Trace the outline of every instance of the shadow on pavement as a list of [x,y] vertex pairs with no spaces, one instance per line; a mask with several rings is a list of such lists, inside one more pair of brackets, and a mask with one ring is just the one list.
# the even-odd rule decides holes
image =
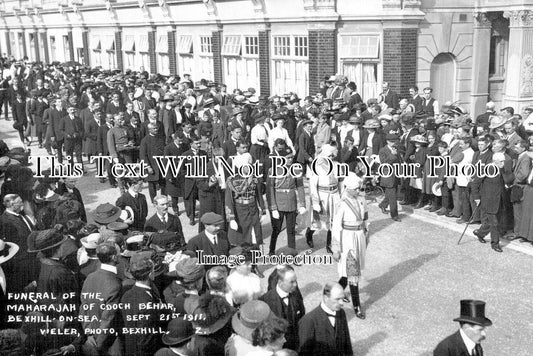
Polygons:
[[315,282],[310,282],[312,283],[308,283],[299,289],[304,297],[308,295],[322,290],[323,286],[319,283]]
[[382,331],[376,333],[365,339],[359,340],[353,344],[353,350],[355,355],[363,355],[361,356],[367,355],[371,348],[376,345],[380,343],[386,339],[388,334]]
[[425,254],[409,260],[400,263],[392,267],[389,271],[382,275],[369,281],[368,285],[360,292],[365,293],[370,297],[367,301],[363,303],[365,309],[369,309],[371,305],[378,301],[388,293],[393,288],[409,275],[417,270],[423,265],[439,256],[439,253],[433,254]]

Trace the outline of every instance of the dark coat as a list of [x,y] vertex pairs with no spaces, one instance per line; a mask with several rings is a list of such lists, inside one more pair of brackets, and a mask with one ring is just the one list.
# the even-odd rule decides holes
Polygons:
[[[385,145],[379,152],[380,164],[390,164],[392,165],[401,163],[401,159],[398,151],[396,155],[393,155],[389,147]],[[393,188],[398,186],[399,182],[399,178],[394,175],[388,177],[382,176],[380,179],[380,185],[385,188]]]
[[468,356],[470,355],[462,338],[459,330],[453,334],[447,337],[438,344],[434,351],[433,356]]
[[147,203],[146,198],[143,194],[137,194],[137,198],[135,198],[127,191],[119,197],[116,202],[115,205],[123,210],[127,205],[133,210],[134,216],[134,221],[132,227],[141,231],[144,227],[146,219],[148,212],[148,207]]
[[107,134],[109,130],[109,128],[107,124],[103,124],[98,128],[97,145],[97,153],[100,154],[105,155],[109,155],[109,151],[107,141]]
[[63,141],[64,137],[60,129],[60,124],[63,117],[67,115],[66,109],[59,111],[55,108],[51,108],[48,112],[49,113],[48,124],[48,131],[47,136],[55,138],[59,142]]
[[298,139],[298,149],[296,162],[303,164],[309,163],[309,158],[314,158],[315,151],[315,147],[314,140],[313,136],[306,133],[307,132],[302,132]]
[[269,305],[272,312],[279,317],[285,319],[289,322],[289,328],[285,334],[286,342],[283,347],[288,349],[297,350],[299,345],[298,330],[298,324],[300,320],[305,314],[305,308],[303,299],[300,293],[292,292],[289,299],[289,306],[287,307],[277,292],[275,287],[262,296],[258,299]]
[[99,126],[94,118],[87,120],[85,126],[85,136],[86,140],[85,149],[85,153],[90,156],[98,155],[98,146],[97,144],[99,127],[106,124],[101,123]]
[[236,155],[237,153],[236,146],[234,142],[231,138],[228,138],[222,145],[222,147],[224,151],[224,156],[223,156],[227,161],[228,159],[228,158]]
[[[42,258],[39,276],[37,282],[37,292],[44,293],[53,293],[57,299],[69,303],[68,299],[63,299],[62,297],[64,293],[75,293],[75,298],[79,298],[80,288],[75,274],[61,262],[46,258]],[[72,299],[70,302],[74,303],[77,301]]]
[[[225,217],[224,198],[223,192],[218,182],[213,185],[210,185],[210,178],[198,178],[196,182],[198,189],[198,195],[200,206],[200,210],[199,215],[200,217],[207,212],[213,212],[222,216]],[[207,162],[206,172],[208,177],[216,176],[215,168],[211,160]],[[225,171],[225,177],[229,176],[227,171]]]
[[386,105],[390,108],[398,109],[399,107],[399,99],[397,94],[393,91],[389,89],[386,95],[383,96],[383,98]]
[[180,238],[183,246],[186,244],[183,237],[183,231],[181,222],[179,218],[175,215],[168,213],[167,220],[166,224],[162,222],[159,218],[157,214],[155,214],[147,220],[144,226],[144,231],[149,232],[158,232],[163,231],[172,232],[176,232]]
[[349,332],[346,315],[343,309],[337,312],[339,317],[336,321],[336,328],[332,326],[325,311],[319,306],[312,311],[304,316],[299,323],[299,339],[300,345],[298,355],[303,356],[330,355],[346,356],[353,355],[352,347]]
[[474,177],[471,186],[471,197],[475,200],[480,199],[480,206],[483,211],[489,214],[497,214],[502,211],[502,208],[505,190],[505,184],[511,184],[513,180],[512,164],[510,165],[505,165],[496,177]]
[[[384,136],[381,130],[376,130],[376,131],[373,136],[372,141],[372,150],[371,155],[375,155],[379,154],[380,149],[386,145],[385,137]],[[367,141],[370,134],[368,130],[364,130],[364,131],[359,147],[359,152],[363,153],[363,151],[366,155],[367,145]]]
[[12,109],[13,119],[14,121],[19,123],[21,125],[26,126],[28,122],[28,120],[26,112],[26,103],[24,100],[20,102],[18,100],[14,100]]
[[140,117],[138,113],[134,111],[133,110],[131,114],[126,111],[124,113],[124,118],[127,124],[129,124],[130,123],[132,118],[135,117],[139,119],[140,119]]
[[[197,178],[190,178],[186,176],[185,175],[184,182],[184,191],[183,198],[188,199],[194,191],[196,187]],[[207,162],[207,152],[200,150],[198,150],[197,155],[200,156],[205,156]],[[185,160],[184,165],[181,169],[185,169],[185,164],[189,164],[193,165],[196,163],[192,160]],[[185,156],[194,156],[192,149],[187,151],[182,154]]]
[[410,161],[409,157],[414,154],[415,149],[416,149],[415,145],[413,141],[411,141],[411,138],[418,134],[418,129],[414,128],[412,128],[407,135],[401,137],[400,139],[400,143],[399,148],[401,154],[402,152],[404,161],[408,162]]
[[[82,287],[82,293],[88,293],[81,295],[81,304],[89,305],[94,303],[96,305],[117,306],[120,301],[122,288],[122,282],[116,274],[99,268],[94,272],[88,275]],[[89,318],[96,316],[98,320],[87,320],[83,322],[83,328],[96,329],[104,329],[113,328],[119,331],[123,324],[122,316],[119,310],[111,308],[103,310],[99,307],[86,310],[80,307],[80,316],[85,316]],[[93,336],[99,348],[105,351],[115,342],[116,336],[109,333],[101,333]],[[98,298],[95,297],[98,292]]]
[[72,120],[68,115],[63,117],[60,123],[59,129],[66,141],[67,140],[82,140],[84,132],[83,124],[80,118],[76,116]]
[[[167,182],[166,187],[166,192],[168,196],[175,197],[183,197],[184,188],[185,182],[185,161],[183,161],[180,171],[178,173],[177,177],[175,177],[168,171],[166,178]],[[164,147],[164,155],[168,157],[169,156],[183,156],[185,152],[189,149],[188,145],[182,143],[179,147],[173,142]],[[179,162],[179,161],[176,157],[174,160],[177,167]]]
[[153,173],[147,175],[149,176],[145,179],[149,182],[156,182],[164,178],[159,170],[157,163],[154,156],[163,156],[164,152],[165,142],[164,136],[154,136],[148,135],[142,139],[140,147],[140,159],[153,169]]
[[[230,245],[225,231],[219,231],[217,235],[217,246],[213,245],[207,237],[204,231],[194,237],[188,241],[187,246],[187,250],[194,252],[195,254],[199,251],[203,251],[204,255],[209,255],[228,256],[229,254]],[[207,270],[215,266],[209,265],[204,265],[205,269]]]
[[[147,303],[160,303],[159,299],[154,292],[135,285],[125,292],[121,299],[121,303],[128,304],[132,307],[129,310],[125,309],[121,310],[125,328],[164,328],[167,322],[162,322],[160,316],[165,313],[165,310],[151,309],[140,309],[141,304],[147,305]],[[125,355],[132,356],[141,356],[152,355],[163,346],[161,342],[161,334],[148,332],[146,333],[134,333],[124,335],[125,345]],[[136,316],[143,313],[146,317],[139,320],[134,320],[127,321],[128,317]]]

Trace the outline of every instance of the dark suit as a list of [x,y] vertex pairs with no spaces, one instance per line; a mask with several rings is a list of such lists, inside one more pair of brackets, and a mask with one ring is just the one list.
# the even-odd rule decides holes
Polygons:
[[77,162],[82,163],[82,157],[81,153],[84,133],[83,123],[81,119],[76,116],[72,119],[68,116],[64,116],[61,121],[59,128],[64,138],[64,143],[65,151],[66,155],[71,157],[71,163],[75,162],[74,161],[74,155],[76,156]]
[[[197,179],[185,176],[184,183],[184,190],[183,195],[185,206],[186,213],[190,220],[194,219],[195,215],[196,205],[196,201],[198,198],[198,188],[196,183]],[[201,150],[197,150],[195,155],[192,149],[183,153],[184,156],[205,156],[207,161],[207,153]],[[193,159],[184,161],[184,165],[187,164],[194,166],[196,163]]]
[[296,162],[301,163],[303,167],[303,171],[305,174],[307,166],[311,162],[308,160],[314,158],[315,151],[315,147],[314,140],[313,136],[304,131],[298,138],[298,150],[296,158]]
[[[82,322],[84,329],[94,329],[92,330],[113,328],[119,331],[123,324],[122,316],[119,309],[113,309],[113,306],[118,306],[121,296],[122,282],[118,276],[112,272],[100,268],[87,276],[82,288],[81,305],[102,305],[110,308],[105,308],[95,307],[88,309],[80,308],[80,316],[89,319]],[[89,331],[87,337],[93,337],[96,344],[102,355],[121,355],[121,347],[119,338],[109,333],[100,333],[92,335]],[[84,345],[84,349],[89,355],[89,350],[94,351],[89,342]],[[90,319],[94,317],[98,318],[95,321]]]
[[148,135],[142,139],[140,146],[140,151],[139,155],[141,160],[144,160],[145,163],[152,168],[153,172],[152,174],[148,174],[147,180],[149,184],[149,194],[152,202],[156,194],[156,183],[160,186],[162,195],[166,195],[165,186],[165,178],[159,170],[156,160],[153,156],[163,156],[164,152],[165,142],[164,136],[157,136]]
[[90,118],[85,123],[85,145],[84,151],[89,157],[98,155],[98,149],[97,144],[99,127],[106,124],[100,123],[100,126],[94,118]]
[[224,151],[224,156],[223,156],[226,160],[230,159],[228,158],[234,156],[237,154],[236,145],[231,137],[222,144],[222,147]]
[[398,109],[399,107],[399,102],[398,95],[393,91],[389,89],[386,94],[384,93],[381,94],[385,103],[390,108]]
[[47,148],[48,150],[50,145],[49,138],[54,138],[57,145],[56,149],[59,162],[62,163],[62,150],[64,139],[63,133],[60,130],[60,124],[63,117],[67,115],[66,109],[59,111],[54,107],[48,111],[48,117],[44,120],[48,122],[47,135]]
[[353,354],[349,332],[346,316],[343,308],[337,312],[336,323],[335,327],[331,326],[327,313],[319,306],[312,311],[304,316],[299,323],[299,342],[300,344],[298,354],[302,356],[333,355],[346,356]]
[[128,125],[131,121],[132,118],[135,117],[140,120],[140,117],[138,113],[134,111],[133,110],[130,114],[128,111],[125,111],[124,114],[124,118],[126,122],[126,125]]
[[[20,291],[29,283],[36,279],[38,268],[38,262],[34,256],[27,253],[28,247],[26,238],[30,235],[31,231],[27,224],[23,221],[21,216],[17,216],[5,211],[0,217],[0,232],[3,239],[7,242],[11,242],[17,244],[20,249],[13,259],[2,265],[11,287],[10,289],[14,291]],[[17,276],[11,281],[10,276]]]
[[[198,193],[199,205],[199,216],[201,217],[208,212],[213,212],[222,216],[224,221],[226,221],[225,216],[225,191],[220,186],[218,181],[211,185],[210,184],[210,178],[198,178],[196,181]],[[211,160],[207,162],[206,172],[208,177],[216,176],[216,170],[215,172],[214,162]],[[203,231],[205,225],[200,221],[199,228],[199,232]],[[228,178],[229,174],[223,167],[224,171],[224,176]]]
[[288,305],[286,304],[277,292],[276,288],[273,288],[258,299],[268,304],[271,310],[275,315],[288,321],[289,325],[287,332],[285,334],[286,342],[283,347],[298,351],[299,342],[298,333],[298,324],[300,320],[305,314],[305,307],[301,294],[294,292],[289,294]]
[[417,94],[416,97],[410,99],[410,103],[414,106],[415,110],[415,113],[418,114],[422,113],[423,110],[424,100],[421,96]]
[[[179,212],[178,203],[179,197],[183,197],[184,186],[185,182],[185,171],[184,166],[185,162],[183,162],[181,168],[175,178],[172,172],[168,172],[166,176],[166,192],[172,199],[172,206],[174,213],[178,214]],[[190,147],[186,144],[182,143],[179,147],[173,142],[164,147],[164,154],[167,158],[170,156],[174,156],[178,157],[183,155]],[[177,167],[179,162],[178,158],[175,159],[173,158],[175,166]]]
[[466,347],[462,338],[459,331],[457,331],[440,342],[435,349],[433,355],[436,356],[470,356],[470,354]]
[[368,141],[368,137],[370,136],[370,132],[367,130],[365,130],[362,137],[359,147],[359,152],[362,154],[369,155],[367,154],[375,155],[379,154],[380,149],[386,144],[383,135],[382,131],[376,130],[372,138],[372,152],[367,152],[368,146],[367,147]]
[[[225,231],[220,230],[217,235],[217,245],[212,244],[208,237],[206,235],[204,231],[194,237],[188,241],[187,246],[187,250],[194,252],[196,255],[198,251],[203,251],[204,255],[209,255],[228,256],[229,254],[230,245]],[[206,271],[215,265],[204,265]]]
[[[97,138],[97,142],[96,146],[98,155],[108,156],[109,154],[108,143],[107,138],[107,134],[110,128],[107,124],[102,124],[98,129]],[[110,161],[105,159],[105,166],[108,173],[109,182],[113,185],[117,180],[111,172],[111,168],[112,166]]]
[[477,116],[476,119],[475,123],[477,126],[488,125],[490,124],[490,116],[492,115],[496,115],[494,112],[490,111],[486,111],[486,112]]
[[[398,216],[397,199],[397,191],[399,183],[399,179],[393,174],[388,177],[384,176],[380,177],[380,185],[384,188],[385,192],[385,196],[384,200],[380,203],[380,207],[387,208],[385,207],[390,206],[390,213],[392,218]],[[380,164],[389,164],[393,166],[401,162],[400,154],[397,152],[396,154],[392,154],[392,152],[388,145],[384,147],[379,151]]]
[[149,232],[159,232],[164,231],[177,233],[181,246],[185,246],[185,241],[183,235],[183,231],[180,219],[176,216],[167,212],[167,220],[165,224],[156,213],[145,222],[144,231]]
[[[140,309],[141,304],[147,305],[147,303],[162,303],[155,291],[146,289],[135,285],[126,291],[121,299],[121,303],[127,304],[131,305],[131,309],[122,309],[122,315],[124,322],[124,327],[129,328],[155,328],[156,330],[160,327],[163,328],[168,324],[159,317],[167,312],[164,310],[159,310],[154,308],[150,309]],[[158,349],[162,347],[161,340],[161,334],[147,331],[146,333],[133,332],[124,336],[125,344],[125,355],[132,356],[140,356],[153,355]],[[146,317],[139,320],[128,320],[128,317],[138,316],[140,314],[144,314]]]
[[131,194],[127,191],[119,197],[116,202],[115,205],[123,210],[127,205],[133,210],[134,216],[134,220],[132,226],[134,228],[141,231],[144,227],[146,219],[148,212],[148,208],[146,198],[144,195],[139,193],[135,199]]

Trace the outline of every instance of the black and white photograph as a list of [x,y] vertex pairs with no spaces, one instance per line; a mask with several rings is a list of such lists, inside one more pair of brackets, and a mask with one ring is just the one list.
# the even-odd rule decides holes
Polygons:
[[0,356],[531,356],[533,350],[533,0],[0,0]]

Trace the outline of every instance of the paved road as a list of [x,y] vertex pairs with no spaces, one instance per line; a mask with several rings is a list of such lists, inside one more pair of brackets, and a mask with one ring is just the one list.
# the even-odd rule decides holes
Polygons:
[[[486,314],[495,324],[487,330],[487,339],[483,344],[486,355],[524,356],[533,354],[533,294],[532,257],[507,248],[501,255],[490,250],[490,244],[482,245],[467,235],[460,246],[456,244],[459,234],[454,230],[431,224],[427,218],[402,215],[402,223],[396,223],[380,212],[375,203],[370,203],[371,240],[367,253],[367,264],[362,283],[362,301],[368,317],[363,321],[356,318],[350,306],[346,307],[355,355],[430,355],[438,341],[454,332],[459,325],[451,320],[459,316],[459,299],[481,299],[487,302]],[[299,266],[297,272],[307,311],[319,305],[323,282],[338,280],[335,265]],[[98,204],[106,202],[114,203],[119,194],[107,184],[101,184],[92,176],[95,169],[91,169],[88,176],[79,179],[78,185],[83,195],[88,210],[94,209]],[[0,137],[12,147],[20,144],[10,122],[0,120]],[[197,234],[197,226],[191,226],[182,214],[182,221],[187,239]],[[325,232],[315,239],[315,254],[324,254]],[[306,248],[305,240],[301,234],[297,238],[297,247],[302,250]],[[269,237],[271,229],[267,218],[264,227],[264,236]],[[306,227],[306,217],[299,217],[299,231]],[[46,153],[34,144],[31,148],[34,155]],[[278,244],[283,247],[286,243],[286,237],[283,233]],[[146,186],[144,192],[148,195]]]

